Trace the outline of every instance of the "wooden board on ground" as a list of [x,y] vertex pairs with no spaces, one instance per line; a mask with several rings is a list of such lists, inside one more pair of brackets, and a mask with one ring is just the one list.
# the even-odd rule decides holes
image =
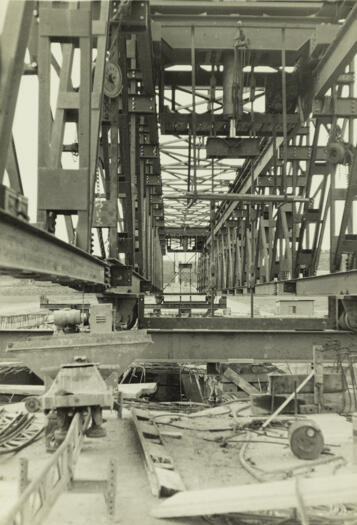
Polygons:
[[121,394],[123,399],[137,399],[144,395],[149,395],[154,394],[157,390],[157,383],[153,382],[154,383],[123,383],[118,385],[118,390]]
[[253,512],[258,512],[274,510],[281,510],[300,507],[298,496],[302,499],[303,507],[340,504],[344,503],[357,504],[357,474],[343,474],[327,477],[297,478],[281,481],[202,490],[178,493],[151,510],[151,515],[158,518],[173,518],[187,516],[217,515],[230,513]]
[[0,384],[0,394],[15,395],[22,395],[26,396],[41,395],[45,393],[45,387],[42,385],[30,385],[8,384]]
[[240,375],[229,367],[227,367],[224,372],[223,376],[227,379],[228,379],[238,386],[241,389],[250,395],[259,393],[260,392]]
[[175,469],[173,460],[167,451],[162,441],[158,427],[150,418],[150,413],[139,409],[132,409],[131,414],[141,443],[145,458],[146,466],[152,491],[153,494],[160,497],[164,496],[166,497],[176,493],[176,492],[185,490],[183,482],[179,474]]

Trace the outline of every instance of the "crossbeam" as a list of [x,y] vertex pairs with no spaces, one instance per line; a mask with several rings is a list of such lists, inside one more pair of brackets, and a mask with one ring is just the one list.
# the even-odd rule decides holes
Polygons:
[[291,202],[309,202],[309,199],[292,195],[257,195],[253,194],[231,193],[200,193],[188,192],[184,194],[177,193],[177,195],[165,195],[164,199],[193,199],[211,201],[225,201],[250,202],[284,202],[282,203]]
[[318,296],[351,295],[357,295],[357,270],[350,270],[343,272],[339,272],[284,281],[276,281],[267,283],[257,284],[255,288],[256,295],[280,295],[285,293],[290,294],[294,294],[298,296]]
[[[346,348],[355,349],[356,335],[350,332],[330,330],[315,331],[275,330],[180,330],[149,329],[148,334],[152,336],[153,344],[145,355],[145,360],[160,360],[188,361],[217,362],[232,359],[253,359],[259,361],[290,362],[312,361],[312,345],[323,345],[332,341],[336,341]],[[336,360],[334,351],[324,353],[324,360]]]

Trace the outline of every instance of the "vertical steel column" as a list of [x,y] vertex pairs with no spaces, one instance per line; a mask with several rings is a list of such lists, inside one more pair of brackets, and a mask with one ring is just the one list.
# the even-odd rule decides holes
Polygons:
[[2,34],[0,40],[0,112],[0,184],[2,182],[12,138],[12,128],[19,88],[24,66],[24,59],[32,22],[35,2],[27,0],[21,0],[16,2],[10,1],[7,7]]
[[[78,222],[76,230],[76,245],[87,251],[90,251],[91,245],[91,220],[93,200],[91,202],[91,124],[92,82],[92,25],[90,22],[90,30],[88,35],[79,37],[80,61],[80,75],[79,98],[78,135],[79,169],[87,170],[88,176],[86,191],[86,196],[87,206],[85,210],[78,210]],[[91,17],[91,11],[92,7],[91,2],[83,2],[80,8],[88,10]]]

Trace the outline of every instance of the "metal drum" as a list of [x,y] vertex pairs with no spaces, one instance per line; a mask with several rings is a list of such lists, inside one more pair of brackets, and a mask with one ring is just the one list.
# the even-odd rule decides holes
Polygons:
[[310,460],[317,459],[323,450],[324,448],[324,438],[321,430],[315,422],[311,420],[305,420],[301,421],[297,421],[290,426],[289,431],[289,441],[290,447],[295,456],[301,459]]

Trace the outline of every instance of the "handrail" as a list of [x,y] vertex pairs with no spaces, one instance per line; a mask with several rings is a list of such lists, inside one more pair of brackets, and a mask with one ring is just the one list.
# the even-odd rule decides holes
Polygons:
[[84,420],[81,420],[82,415],[77,412],[73,418],[65,439],[56,451],[50,460],[40,473],[25,489],[16,503],[3,519],[0,521],[0,525],[37,525],[43,522],[44,518],[47,516],[58,497],[66,488],[73,479],[73,475],[74,467],[78,458],[84,437],[84,431],[89,421],[90,415],[89,410]]

